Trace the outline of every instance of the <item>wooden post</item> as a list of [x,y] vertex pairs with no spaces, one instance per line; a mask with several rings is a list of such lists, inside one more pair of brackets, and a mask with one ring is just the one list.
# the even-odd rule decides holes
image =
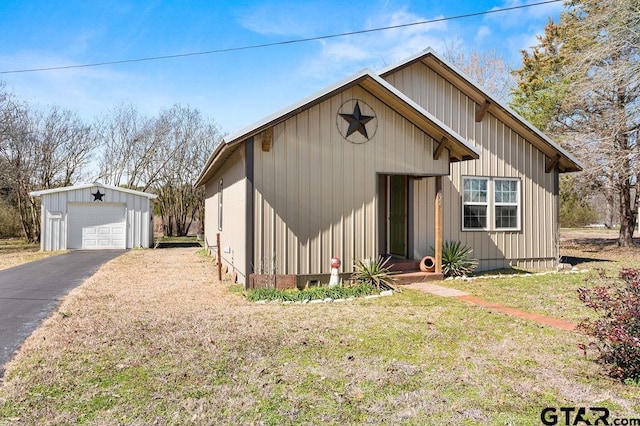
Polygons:
[[435,273],[442,273],[442,256],[443,234],[443,209],[442,176],[435,176],[435,193],[434,206],[435,210],[434,214],[435,220],[435,240],[434,244],[435,254]]
[[218,278],[221,283],[222,281],[222,272],[221,251],[221,246],[220,233],[217,233],[216,239],[217,249],[217,266]]

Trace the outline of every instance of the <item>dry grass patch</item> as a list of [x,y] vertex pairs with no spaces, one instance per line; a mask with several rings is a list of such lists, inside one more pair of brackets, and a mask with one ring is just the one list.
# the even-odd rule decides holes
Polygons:
[[215,269],[211,261],[191,249],[135,250],[106,264],[93,277],[66,298],[58,312],[30,337],[8,368],[0,395],[0,424],[319,424],[387,423],[392,424],[536,424],[543,406],[606,405],[619,417],[640,411],[640,399],[636,388],[625,387],[603,376],[592,361],[584,358],[577,347],[580,336],[471,306],[451,298],[442,298],[408,290],[389,298],[320,305],[255,305],[228,291],[228,284],[214,283]]
[[40,251],[39,243],[27,243],[25,240],[14,238],[8,239],[0,239],[0,270],[26,263],[43,258],[59,254],[64,252],[44,252]]

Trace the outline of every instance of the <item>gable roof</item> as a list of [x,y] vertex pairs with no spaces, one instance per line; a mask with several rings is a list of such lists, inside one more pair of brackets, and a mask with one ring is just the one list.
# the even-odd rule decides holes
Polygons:
[[428,48],[422,52],[406,59],[399,63],[386,68],[380,71],[379,75],[384,78],[404,68],[416,63],[421,62],[439,74],[469,97],[480,106],[488,102],[488,111],[509,126],[547,156],[552,161],[557,162],[559,172],[567,172],[580,171],[584,168],[580,161],[517,113],[488,93],[478,85],[471,81],[469,77],[455,66],[442,58],[432,49]]
[[117,191],[135,195],[145,197],[149,199],[153,199],[157,198],[157,195],[149,193],[125,188],[109,185],[104,184],[97,182],[89,183],[79,184],[71,186],[62,187],[30,192],[29,195],[33,197],[39,197],[44,195],[56,193],[61,192],[72,191],[80,189],[93,188],[95,187]]
[[459,161],[479,158],[481,151],[418,104],[375,73],[365,69],[358,73],[288,107],[224,138],[207,160],[194,186],[199,186],[208,180],[243,142],[267,129],[288,119],[336,94],[356,85],[361,86],[433,138],[440,142],[443,138],[447,138],[450,161]]

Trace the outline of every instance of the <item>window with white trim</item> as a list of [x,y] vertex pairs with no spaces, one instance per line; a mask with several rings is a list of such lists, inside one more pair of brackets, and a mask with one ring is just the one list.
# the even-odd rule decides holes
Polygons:
[[463,203],[463,229],[488,229],[488,184],[489,180],[486,178],[464,178]]
[[501,179],[494,179],[494,226],[496,230],[519,230],[520,212],[519,179]]
[[462,230],[471,230],[520,231],[521,204],[520,187],[520,180],[510,178],[463,177],[462,212]]
[[218,189],[218,230],[221,231],[222,229],[223,206],[223,181],[224,180],[220,179]]

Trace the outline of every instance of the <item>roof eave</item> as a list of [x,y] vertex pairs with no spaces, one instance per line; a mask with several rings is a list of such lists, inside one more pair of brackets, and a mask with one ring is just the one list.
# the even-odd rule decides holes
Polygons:
[[305,109],[320,102],[346,87],[357,84],[363,79],[374,74],[370,71],[365,69],[354,75],[324,89],[318,92],[276,112],[248,126],[225,137],[209,157],[194,185],[196,187],[204,185],[209,178],[215,173],[219,158],[226,149],[227,146],[236,145],[283,121]]
[[[391,94],[397,98],[399,102],[414,111],[417,117],[422,117],[428,124],[427,128],[420,126],[424,132],[437,139],[445,137],[449,142],[455,144],[449,147],[450,154],[455,154],[450,158],[454,161],[459,161],[479,158],[481,151],[470,143],[464,138],[402,92],[378,75],[373,75],[372,79],[385,88]],[[406,119],[415,123],[415,121],[405,116]]]
[[[241,143],[271,127],[286,120],[295,115],[347,88],[360,84],[375,96],[381,97],[383,91],[389,94],[397,103],[392,107],[413,111],[412,118],[405,116],[405,118],[417,125],[416,121],[422,121],[420,128],[433,137],[445,136],[449,142],[453,144],[449,151],[456,154],[452,161],[459,161],[479,158],[480,150],[474,146],[392,85],[376,74],[366,69],[294,104],[260,120],[251,125],[224,138],[222,142],[210,156],[194,185],[198,187],[202,185],[213,176],[223,161],[220,160],[228,148]],[[365,84],[369,79],[373,84]],[[426,131],[429,129],[437,129],[437,131]]]
[[[494,112],[496,108],[504,114],[521,125],[523,129],[527,131],[541,144],[547,145],[552,150],[556,153],[560,154],[562,158],[557,166],[561,172],[573,172],[583,170],[583,164],[575,157],[510,108],[495,98],[484,89],[470,80],[463,72],[454,65],[443,59],[431,48],[428,48],[423,51],[408,58],[397,64],[385,68],[378,73],[383,78],[388,75],[417,62],[422,62],[429,66],[437,65],[448,70],[452,74],[469,89],[475,92],[474,101],[478,101],[480,97],[489,101]],[[466,90],[459,88],[468,95]],[[540,149],[544,152],[537,144],[533,143]],[[545,155],[550,155],[545,151]],[[549,157],[553,158],[553,154]]]
[[128,193],[135,195],[142,196],[151,199],[157,198],[157,195],[140,191],[123,188],[111,185],[104,184],[99,182],[94,182],[92,183],[88,183],[75,185],[64,187],[47,189],[43,190],[33,191],[28,194],[32,197],[40,197],[44,195],[60,192],[64,192],[95,187],[100,187],[106,189]]

